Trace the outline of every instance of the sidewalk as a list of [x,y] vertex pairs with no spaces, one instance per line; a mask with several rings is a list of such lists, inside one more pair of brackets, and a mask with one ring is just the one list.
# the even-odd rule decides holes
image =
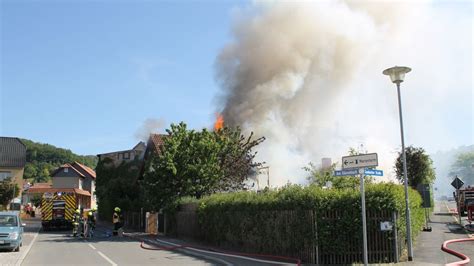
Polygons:
[[[451,255],[441,250],[441,246],[446,240],[468,238],[470,237],[466,232],[456,221],[449,209],[456,206],[447,206],[454,203],[436,202],[435,209],[433,213],[430,217],[431,222],[429,224],[432,228],[432,232],[421,232],[415,241],[414,252],[414,260],[410,262],[400,263],[402,265],[443,265],[461,260],[456,257]],[[449,245],[450,248],[466,255],[471,258],[471,265],[474,265],[474,242],[457,243]]]

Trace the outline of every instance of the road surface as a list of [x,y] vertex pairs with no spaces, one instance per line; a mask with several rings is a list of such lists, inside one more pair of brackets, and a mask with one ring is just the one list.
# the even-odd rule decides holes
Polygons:
[[27,225],[25,229],[24,240],[23,246],[19,252],[0,252],[0,265],[114,265],[283,265],[283,263],[257,260],[259,259],[224,256],[207,251],[187,250],[189,249],[181,250],[165,251],[147,250],[140,247],[140,241],[136,239],[128,237],[117,237],[109,236],[110,231],[104,228],[98,228],[95,238],[90,239],[76,238],[72,237],[70,232],[66,231],[51,231],[43,232],[40,228],[40,221],[35,220],[33,221],[25,221]]

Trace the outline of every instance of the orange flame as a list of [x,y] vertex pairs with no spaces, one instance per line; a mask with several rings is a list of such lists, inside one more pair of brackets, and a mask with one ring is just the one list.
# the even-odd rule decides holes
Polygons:
[[214,130],[217,131],[221,130],[223,128],[224,124],[224,119],[222,115],[221,114],[217,114],[216,120],[214,124]]

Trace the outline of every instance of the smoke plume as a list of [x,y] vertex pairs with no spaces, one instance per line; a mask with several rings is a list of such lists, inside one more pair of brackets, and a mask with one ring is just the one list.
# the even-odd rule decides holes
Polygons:
[[143,123],[137,130],[135,133],[135,137],[138,139],[146,142],[148,139],[151,133],[157,133],[163,130],[165,125],[165,120],[162,118],[157,119],[155,118],[147,118]]
[[[256,136],[264,136],[268,139],[259,148],[259,159],[267,162],[270,167],[272,185],[282,185],[288,181],[302,183],[304,174],[300,169],[310,161],[318,163],[322,157],[331,157],[337,162],[352,147],[357,147],[362,143],[369,152],[379,152],[380,167],[390,178],[395,157],[400,144],[396,89],[386,76],[381,75],[382,70],[395,65],[407,64],[415,70],[407,76],[407,86],[428,86],[420,79],[416,80],[412,77],[416,72],[419,77],[431,72],[434,61],[426,62],[424,49],[436,50],[441,48],[427,41],[433,41],[441,35],[430,20],[435,14],[427,10],[426,3],[399,2],[319,1],[315,3],[305,2],[282,2],[258,4],[238,13],[232,32],[234,40],[222,49],[216,61],[216,78],[221,88],[218,111],[223,114],[226,125],[240,125],[244,130],[256,132]],[[439,92],[443,90],[442,86],[434,87],[430,85],[432,90]],[[413,47],[417,41],[422,41],[425,47]],[[433,122],[432,130],[443,127]],[[438,55],[442,61],[451,55]],[[454,31],[450,37],[457,37],[458,32]],[[429,25],[424,32],[416,32]],[[407,121],[408,126],[414,126],[412,121]],[[422,35],[427,40],[419,40]]]

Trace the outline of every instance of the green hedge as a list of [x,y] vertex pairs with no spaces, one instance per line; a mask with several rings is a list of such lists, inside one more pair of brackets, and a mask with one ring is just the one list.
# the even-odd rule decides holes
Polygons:
[[[360,212],[361,208],[360,191],[351,189],[342,190],[330,189],[322,189],[315,186],[303,187],[296,185],[291,185],[275,191],[268,191],[264,193],[244,192],[216,194],[202,198],[199,202],[198,217],[204,238],[209,242],[223,246],[253,246],[255,252],[280,252],[286,249],[298,250],[316,242],[324,246],[325,252],[336,253],[358,250],[353,244],[359,245],[362,235]],[[399,233],[404,239],[406,230],[404,190],[403,186],[390,183],[370,184],[366,186],[366,208],[373,211],[384,210],[391,212],[396,210],[399,214],[397,224]],[[424,213],[421,207],[421,197],[416,191],[410,189],[409,194],[412,219],[412,230],[414,238],[418,233],[424,224]],[[308,210],[315,210],[318,227],[317,239],[311,235],[311,214]],[[323,214],[327,212],[338,216],[329,219]],[[377,224],[371,223],[372,229],[377,230]],[[298,217],[292,220],[285,216]],[[282,247],[282,243],[289,246]]]

